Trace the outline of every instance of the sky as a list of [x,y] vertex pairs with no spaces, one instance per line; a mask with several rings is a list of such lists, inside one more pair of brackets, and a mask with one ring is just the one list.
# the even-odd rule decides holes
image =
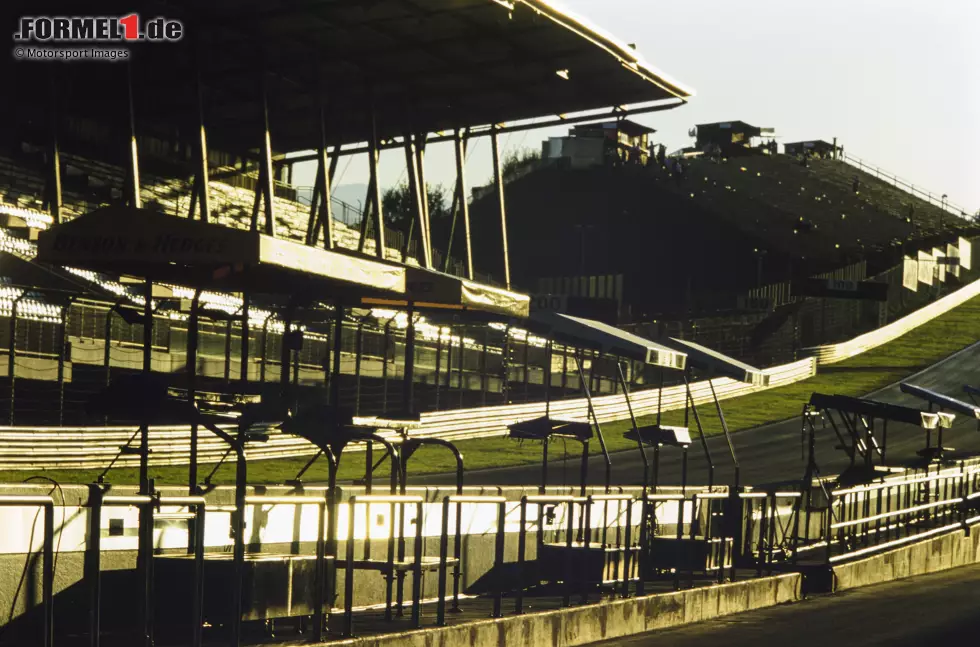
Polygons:
[[[670,111],[638,116],[636,120],[659,130],[656,136],[670,151],[692,143],[687,131],[697,123],[737,120],[775,129],[780,141],[837,138],[846,151],[935,194],[948,194],[949,201],[975,214],[980,204],[980,0],[821,0],[817,3],[792,0],[552,0],[625,42],[634,44],[647,63],[697,91],[689,104]],[[426,169],[428,183],[452,185],[455,173],[451,143],[429,146]],[[484,137],[472,146],[466,163],[469,186],[484,184],[491,176],[490,146]],[[509,134],[501,139],[504,152],[539,147],[543,138],[564,134],[565,128]],[[384,187],[397,185],[405,180],[404,154],[393,150],[381,156],[380,179]],[[342,159],[334,186],[367,183],[367,157]],[[295,172],[297,185],[312,185],[314,168],[309,164]]]

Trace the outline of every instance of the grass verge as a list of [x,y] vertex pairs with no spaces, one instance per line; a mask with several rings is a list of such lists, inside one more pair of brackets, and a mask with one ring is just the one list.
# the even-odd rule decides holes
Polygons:
[[[794,384],[723,401],[724,414],[731,430],[737,431],[796,416],[812,392],[824,392],[855,396],[866,394],[898,381],[980,340],[980,296],[892,341],[849,360],[820,369],[816,376]],[[537,445],[521,445],[504,437],[461,441],[457,444],[465,459],[468,470],[536,463],[541,459]],[[307,458],[255,461],[249,465],[249,482],[255,484],[280,483],[295,476]],[[410,467],[412,475],[453,471],[454,464],[449,453],[438,448],[425,448],[413,457]],[[629,425],[628,421],[603,424],[603,433],[610,452],[632,449],[635,444],[622,438]],[[159,484],[185,484],[187,477],[187,466],[151,466],[151,476]],[[55,470],[42,473],[62,483],[91,483],[101,470]],[[341,479],[359,478],[364,474],[363,454],[348,456],[341,470]],[[714,407],[702,406],[699,411],[705,432],[710,435],[722,433]],[[125,484],[139,482],[136,468],[121,468],[112,470],[108,478],[112,483]],[[218,468],[213,483],[232,483],[234,479],[234,462]],[[326,480],[326,463],[320,460],[303,478],[308,481]],[[29,476],[29,472],[0,472],[2,482],[18,482]],[[683,410],[664,413],[664,424],[683,423]],[[557,447],[550,453],[555,460],[563,457],[563,451]],[[375,475],[380,482],[388,472],[383,465]],[[200,465],[200,474],[207,474],[214,465]],[[643,418],[640,422],[652,422],[652,418]],[[598,443],[593,443],[595,452],[599,451]]]

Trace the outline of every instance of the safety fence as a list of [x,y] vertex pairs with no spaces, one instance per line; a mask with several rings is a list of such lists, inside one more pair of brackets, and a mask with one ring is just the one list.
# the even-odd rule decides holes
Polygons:
[[980,467],[963,463],[955,467],[928,469],[923,472],[863,485],[832,490],[814,488],[805,507],[803,525],[810,530],[792,554],[793,561],[833,564],[866,556],[871,553],[887,550],[977,523],[980,519]]

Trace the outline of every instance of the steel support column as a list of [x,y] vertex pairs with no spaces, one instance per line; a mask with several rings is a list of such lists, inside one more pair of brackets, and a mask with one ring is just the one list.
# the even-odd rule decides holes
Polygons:
[[[317,153],[318,169],[314,194],[311,206],[310,225],[308,229],[307,244],[316,245],[320,230],[323,229],[324,239],[324,248],[329,250],[334,248],[333,222],[332,214],[331,185],[337,158],[336,153],[332,160],[328,161],[326,138],[326,114],[322,91],[318,87],[317,94],[318,120],[320,139],[320,144]],[[317,195],[320,200],[320,208],[316,211]]]
[[57,66],[52,66],[51,72],[49,111],[49,174],[45,197],[55,225],[62,224],[62,196],[60,166],[59,127],[58,98]]
[[529,400],[529,391],[530,349],[530,334],[529,332],[525,334],[523,360],[523,379],[524,401],[526,404]]
[[417,259],[422,267],[431,268],[431,253],[427,246],[427,241],[424,212],[425,206],[418,168],[418,159],[415,148],[414,137],[406,136],[405,153],[409,192],[412,203],[412,219],[404,243],[402,251],[402,263],[407,261],[414,230],[418,230],[420,243],[420,258]]
[[394,317],[387,321],[384,327],[384,336],[382,356],[382,414],[386,414],[388,407],[388,367],[391,342],[391,326],[394,321]]
[[230,385],[231,379],[231,351],[232,339],[233,321],[230,317],[226,322],[225,329],[224,362],[223,370],[224,372],[224,383],[226,386]]
[[[153,609],[152,605],[153,563],[153,511],[150,505],[140,505],[139,511],[137,570],[141,586],[140,629],[143,644],[147,647],[153,647]],[[152,370],[153,319],[152,296],[153,282],[147,279],[144,284],[143,331],[142,367],[144,377],[149,377]],[[142,420],[140,426],[139,473],[139,495],[152,496],[154,488],[148,473],[149,443],[148,420]]]
[[[200,289],[196,289],[192,299],[188,322],[186,363],[187,377],[187,400],[189,405],[194,406],[196,399],[199,332]],[[188,493],[191,497],[197,494],[198,468],[197,464],[199,432],[197,421],[193,420],[191,424],[190,453],[188,479]]]
[[9,331],[8,360],[8,376],[10,384],[9,395],[9,425],[13,426],[15,419],[15,393],[16,371],[16,332],[17,312],[20,301],[24,298],[24,294],[22,294],[14,299],[11,308]]
[[132,84],[132,62],[127,64],[128,126],[129,128],[129,163],[127,183],[124,193],[130,206],[136,208],[141,208],[140,184],[138,156],[138,148],[136,130],[135,111]]
[[465,174],[466,142],[464,135],[460,129],[456,129],[454,137],[456,168],[456,184],[455,193],[456,197],[449,243],[447,247],[447,253],[444,271],[448,273],[457,215],[462,215],[464,236],[466,279],[474,280],[469,207],[467,186]]
[[443,342],[441,328],[440,326],[437,333],[436,355],[435,364],[435,375],[434,379],[435,393],[435,410],[438,411],[440,403],[441,377],[442,343]]
[[261,352],[259,374],[259,382],[264,384],[266,380],[267,357],[268,349],[268,327],[269,323],[272,318],[272,314],[269,314],[264,320],[262,329],[261,346]]
[[333,366],[331,379],[330,400],[330,404],[335,408],[339,406],[341,363],[344,310],[344,306],[339,302],[335,304],[335,315],[333,345]]
[[65,383],[65,365],[68,358],[68,330],[72,298],[69,298],[67,302],[62,308],[59,329],[60,337],[59,341],[58,364],[57,374],[59,395],[59,426],[64,425]]
[[460,341],[458,363],[459,368],[458,375],[460,401],[460,408],[462,408],[464,404],[465,391],[468,387],[468,380],[465,379],[465,365],[464,361],[465,345],[465,337],[466,327],[464,325],[460,327]]
[[428,189],[425,174],[425,151],[426,137],[424,133],[415,136],[415,151],[419,190],[423,228],[420,233],[423,240],[427,263],[426,267],[433,267],[432,233],[429,208]]
[[354,415],[360,415],[361,397],[362,358],[363,354],[363,344],[364,318],[358,319],[355,335],[355,392]]
[[[261,72],[260,89],[261,116],[263,128],[261,147],[261,156],[262,172],[257,190],[261,190],[261,194],[264,198],[264,233],[270,236],[275,236],[274,206],[274,174],[272,162],[272,149],[269,122],[267,75],[264,67]],[[253,231],[258,229],[257,217],[253,217],[252,226]]]
[[510,356],[511,349],[510,336],[510,331],[511,327],[508,322],[504,332],[504,339],[501,345],[501,377],[502,383],[501,388],[503,404],[508,404],[510,396],[509,380]]
[[240,393],[244,394],[248,392],[249,377],[249,344],[250,340],[249,303],[249,292],[242,292],[243,305],[241,312],[241,338],[240,361],[240,381],[241,379]]
[[494,171],[494,179],[498,203],[502,238],[501,245],[505,287],[509,290],[511,286],[509,257],[506,212],[504,183],[497,126],[494,126],[491,134],[492,152]]
[[292,341],[291,337],[295,306],[291,301],[285,312],[284,330],[282,336],[280,354],[280,390],[282,402],[289,403],[290,387],[290,362],[292,350],[291,347]]
[[405,412],[410,419],[414,412],[414,377],[415,335],[414,306],[410,303],[407,311],[408,317],[408,324],[406,330],[405,357],[404,362],[403,406]]
[[488,363],[489,327],[484,328],[484,338],[482,348],[480,363],[481,406],[485,407],[487,404],[487,394],[489,386]]
[[204,89],[201,81],[200,66],[201,61],[199,51],[196,47],[195,52],[195,74],[196,82],[197,114],[199,134],[197,141],[197,157],[198,167],[195,177],[195,183],[197,191],[191,198],[192,209],[190,213],[191,220],[193,218],[193,205],[196,199],[200,204],[200,218],[202,222],[208,222],[210,218],[209,177],[208,150],[206,132],[204,104]]
[[376,246],[376,256],[381,259],[385,259],[386,243],[379,174],[378,169],[380,154],[377,129],[375,106],[371,105],[371,135],[369,155],[370,160],[372,201],[374,205],[374,234]]

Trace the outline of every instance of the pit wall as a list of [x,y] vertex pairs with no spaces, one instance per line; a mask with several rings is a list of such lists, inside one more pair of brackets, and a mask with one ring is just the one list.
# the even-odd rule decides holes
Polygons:
[[473,647],[498,647],[502,645],[552,645],[556,647],[573,647],[713,619],[747,611],[801,600],[801,574],[792,573],[694,589],[551,611],[396,634],[383,635],[330,643],[360,647],[457,647],[464,644]]
[[950,569],[973,564],[980,563],[980,523],[965,528],[920,541],[864,559],[843,564],[833,567],[833,591],[837,592]]

